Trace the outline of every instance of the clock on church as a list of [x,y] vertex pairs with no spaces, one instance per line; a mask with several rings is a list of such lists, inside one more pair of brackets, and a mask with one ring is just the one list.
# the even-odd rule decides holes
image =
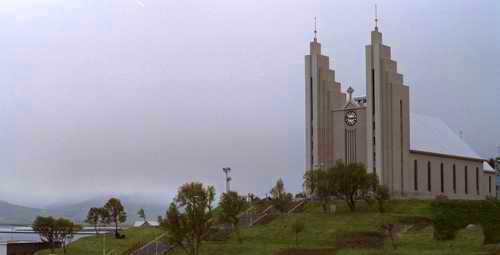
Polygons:
[[357,122],[357,113],[354,111],[347,111],[345,115],[345,123],[349,126],[354,126]]

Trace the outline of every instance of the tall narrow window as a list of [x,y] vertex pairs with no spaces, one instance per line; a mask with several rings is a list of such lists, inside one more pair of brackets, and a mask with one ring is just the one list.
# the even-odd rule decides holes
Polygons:
[[375,70],[373,69],[371,70],[372,78],[371,76],[372,80],[372,115],[375,115],[375,104],[376,106],[375,99]]
[[492,188],[492,182],[491,184],[492,180],[491,176],[489,176],[489,193],[491,194],[492,190],[491,186]]
[[418,164],[417,160],[414,160],[414,190],[418,190]]
[[465,194],[468,194],[468,166],[465,166],[464,172],[465,188]]
[[432,162],[428,161],[427,168],[427,181],[428,179],[427,187],[428,191],[431,191],[432,187],[431,186],[432,181],[431,178],[431,163]]
[[456,167],[454,163],[453,166],[453,192],[455,193],[457,192],[456,187]]
[[479,180],[479,169],[480,168],[476,167],[476,191],[477,195],[480,195]]
[[441,193],[444,193],[444,166],[442,162],[440,165],[440,179],[441,189]]

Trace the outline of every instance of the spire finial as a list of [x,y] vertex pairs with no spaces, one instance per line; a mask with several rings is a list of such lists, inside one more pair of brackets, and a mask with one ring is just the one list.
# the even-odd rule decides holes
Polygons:
[[350,86],[347,90],[348,95],[349,93],[349,98],[348,102],[351,102],[353,98],[352,95],[354,93],[354,89]]
[[314,17],[314,41],[317,41],[317,17]]
[[377,8],[377,4],[375,4],[375,30],[378,31],[378,15]]

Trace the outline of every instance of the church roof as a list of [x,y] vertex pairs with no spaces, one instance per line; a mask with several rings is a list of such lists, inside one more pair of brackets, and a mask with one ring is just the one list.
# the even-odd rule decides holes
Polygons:
[[482,159],[469,145],[454,132],[440,119],[419,114],[411,113],[410,118],[411,125],[410,128],[410,149],[414,151],[425,152],[460,157],[476,159]]
[[485,171],[492,172],[496,172],[491,166],[488,162],[484,161],[483,164],[483,170]]

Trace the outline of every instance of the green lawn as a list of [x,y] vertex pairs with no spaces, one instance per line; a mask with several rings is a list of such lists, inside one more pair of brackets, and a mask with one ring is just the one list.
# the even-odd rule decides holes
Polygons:
[[[122,232],[126,235],[126,238],[118,240],[111,235],[106,237],[106,250],[108,254],[113,250],[113,255],[121,255],[122,253],[140,242],[144,243],[154,239],[162,233],[161,229],[149,227],[142,227],[138,228],[130,228]],[[72,255],[102,254],[103,242],[103,236],[95,237],[97,236],[90,236],[78,240],[68,246],[67,250],[67,254]],[[45,255],[50,254],[50,250],[46,250],[38,253],[35,255]],[[62,250],[57,250],[56,254],[63,254]]]
[[[307,205],[304,213],[283,216],[267,225],[244,229],[242,231],[243,243],[239,244],[233,236],[225,242],[205,242],[202,251],[202,255],[270,255],[279,250],[294,247],[294,238],[288,226],[299,217],[306,223],[305,231],[300,235],[299,248],[335,248],[335,238],[337,233],[363,231],[380,231],[380,226],[385,223],[397,222],[399,217],[406,216],[430,216],[429,201],[391,201],[390,212],[381,215],[364,205],[360,205],[358,212],[350,213],[342,202],[338,202],[337,215],[328,215],[323,213],[318,205],[311,204]],[[482,250],[482,234],[480,230],[462,230],[455,241],[442,242],[434,241],[432,237],[432,226],[420,230],[403,233],[398,243],[399,247],[394,251],[388,240],[384,247],[379,249],[341,249],[336,252],[340,255],[365,254],[410,254],[426,255],[463,254],[479,254]],[[173,254],[182,255],[182,251],[178,250]]]
[[[343,202],[337,202],[337,215],[324,214],[318,204],[307,204],[303,213],[282,216],[269,224],[242,229],[241,234],[243,242],[239,244],[233,235],[228,241],[204,242],[201,255],[271,255],[276,251],[295,247],[295,241],[289,227],[297,218],[305,222],[305,231],[299,235],[299,248],[333,248],[337,250],[337,255],[351,255],[355,254],[376,255],[388,254],[397,255],[449,255],[462,254],[466,255],[479,254],[485,254],[482,245],[482,234],[479,229],[471,230],[461,230],[456,240],[444,242],[435,241],[432,237],[432,227],[427,227],[419,230],[403,232],[398,243],[398,248],[394,251],[388,240],[383,248],[374,249],[339,249],[335,246],[336,236],[342,233],[364,231],[380,231],[380,225],[387,223],[398,222],[401,217],[412,216],[421,216],[430,217],[430,201],[412,200],[398,200],[390,202],[389,212],[381,215],[361,202],[356,213],[350,213]],[[161,229],[147,228],[132,228],[125,231],[128,239],[118,240],[107,237],[107,247],[115,251],[114,255],[119,255],[139,242],[146,242],[155,238],[161,233]],[[68,254],[75,255],[102,254],[102,238],[90,237],[78,240],[69,247]],[[174,255],[182,255],[183,251],[179,249],[174,252]],[[46,251],[37,255],[45,255],[50,253]],[[59,250],[57,254],[63,254]]]

